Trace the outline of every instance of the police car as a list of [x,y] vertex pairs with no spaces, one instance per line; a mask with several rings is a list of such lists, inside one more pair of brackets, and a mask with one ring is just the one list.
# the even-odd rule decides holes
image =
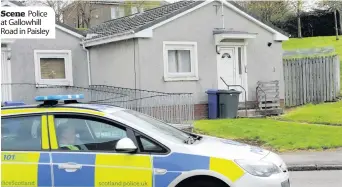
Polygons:
[[80,95],[37,96],[35,100],[43,102],[39,105],[26,105],[18,103],[7,103],[7,105],[16,105],[2,107],[1,113],[2,175],[2,186],[12,186],[73,187],[100,186],[141,187],[290,187],[289,173],[285,164],[281,158],[273,152],[233,141],[185,132],[173,127],[168,124],[132,110],[111,106],[92,104],[83,104],[75,101],[84,97],[81,93]]

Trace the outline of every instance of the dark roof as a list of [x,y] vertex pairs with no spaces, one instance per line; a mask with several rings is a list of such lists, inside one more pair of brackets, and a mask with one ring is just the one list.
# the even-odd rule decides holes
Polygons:
[[26,6],[24,4],[18,1],[9,1],[12,3],[18,6]]
[[67,29],[72,31],[85,37],[86,35],[86,33],[77,29],[74,28],[65,24],[60,22],[56,22],[56,24]]
[[161,22],[187,10],[203,2],[204,1],[181,1],[174,3],[165,5],[155,8],[147,10],[141,13],[134,14],[129,16],[122,17],[117,19],[110,20],[98,25],[91,28],[86,33],[93,34],[99,34],[90,39],[98,38],[106,36],[137,32]]
[[[174,16],[192,8],[205,1],[199,1],[189,0],[187,1],[181,1],[169,4],[145,11],[146,12],[139,13],[124,17],[107,21],[103,23],[88,29],[87,33],[93,36],[88,38],[85,40],[89,40],[109,36],[114,36],[135,33],[159,23]],[[260,21],[260,19],[246,11],[243,7],[239,6],[237,3],[230,1],[226,1],[241,10],[247,13],[256,19]],[[262,22],[279,32],[283,34],[288,36],[288,34],[276,27],[269,23]]]
[[[17,1],[9,0],[8,2],[12,3],[18,6],[26,6],[22,3],[20,2],[22,1]],[[2,4],[4,1],[5,0],[1,0]]]

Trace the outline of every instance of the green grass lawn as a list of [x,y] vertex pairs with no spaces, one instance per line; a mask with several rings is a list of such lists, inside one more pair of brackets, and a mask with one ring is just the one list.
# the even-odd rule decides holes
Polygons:
[[[341,61],[342,61],[342,36],[340,36],[340,40],[336,40],[336,36],[329,36],[325,37],[310,37],[299,39],[295,38],[291,38],[290,40],[284,42],[283,45],[283,49],[286,50],[302,49],[315,48],[326,47],[331,46],[335,48],[336,52],[339,56]],[[342,66],[340,66],[341,73],[342,74]],[[342,86],[341,88],[341,94],[342,92]],[[342,80],[342,76],[341,77],[341,82]]]
[[249,143],[254,144],[270,149],[281,152],[286,151],[313,149],[318,150],[340,147],[342,147],[342,128],[335,126],[318,125],[308,124],[303,124],[296,122],[290,122],[278,121],[271,119],[224,119],[222,120],[200,120],[195,123],[195,128],[197,132],[213,136],[238,140]]
[[320,124],[341,125],[342,127],[342,101],[338,101],[340,102],[328,103],[320,104],[316,105],[310,104],[304,106],[298,107],[283,115],[278,118],[291,121],[293,121],[311,123]]
[[[195,122],[195,131],[205,134],[218,137],[234,139],[240,141],[257,145],[280,152],[284,151],[305,150],[311,149],[318,150],[342,147],[342,101],[334,103],[328,103],[316,105],[308,105],[296,108],[282,116],[276,118],[260,119],[235,119],[213,120],[201,120]],[[283,43],[284,50],[300,49],[333,46],[342,61],[342,35],[340,40],[336,41],[334,36],[330,37],[318,37],[298,39],[291,39]],[[332,124],[340,126],[316,125],[318,124]],[[281,121],[276,119],[281,119],[287,121]]]
[[336,41],[335,36],[329,36],[327,37],[310,37],[299,39],[295,38],[291,38],[290,40],[284,42],[283,45],[283,49],[286,50],[302,49],[309,48],[315,48],[326,47],[331,46],[335,48],[337,55],[338,53],[341,58],[342,56],[342,36],[340,36],[340,40]]

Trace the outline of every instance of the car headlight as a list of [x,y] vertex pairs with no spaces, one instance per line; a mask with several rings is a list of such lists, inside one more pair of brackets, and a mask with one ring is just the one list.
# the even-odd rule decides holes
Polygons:
[[249,173],[255,176],[264,177],[268,177],[274,174],[276,174],[281,173],[281,172],[280,168],[276,165],[270,162],[261,161],[245,160],[235,160],[235,162]]

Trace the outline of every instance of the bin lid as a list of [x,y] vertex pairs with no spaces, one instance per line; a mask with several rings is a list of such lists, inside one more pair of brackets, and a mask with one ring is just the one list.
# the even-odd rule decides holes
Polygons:
[[208,94],[216,94],[218,91],[218,89],[209,89],[205,92]]
[[217,93],[230,94],[240,94],[243,92],[239,91],[238,91],[234,89],[229,89],[231,90],[218,90]]

